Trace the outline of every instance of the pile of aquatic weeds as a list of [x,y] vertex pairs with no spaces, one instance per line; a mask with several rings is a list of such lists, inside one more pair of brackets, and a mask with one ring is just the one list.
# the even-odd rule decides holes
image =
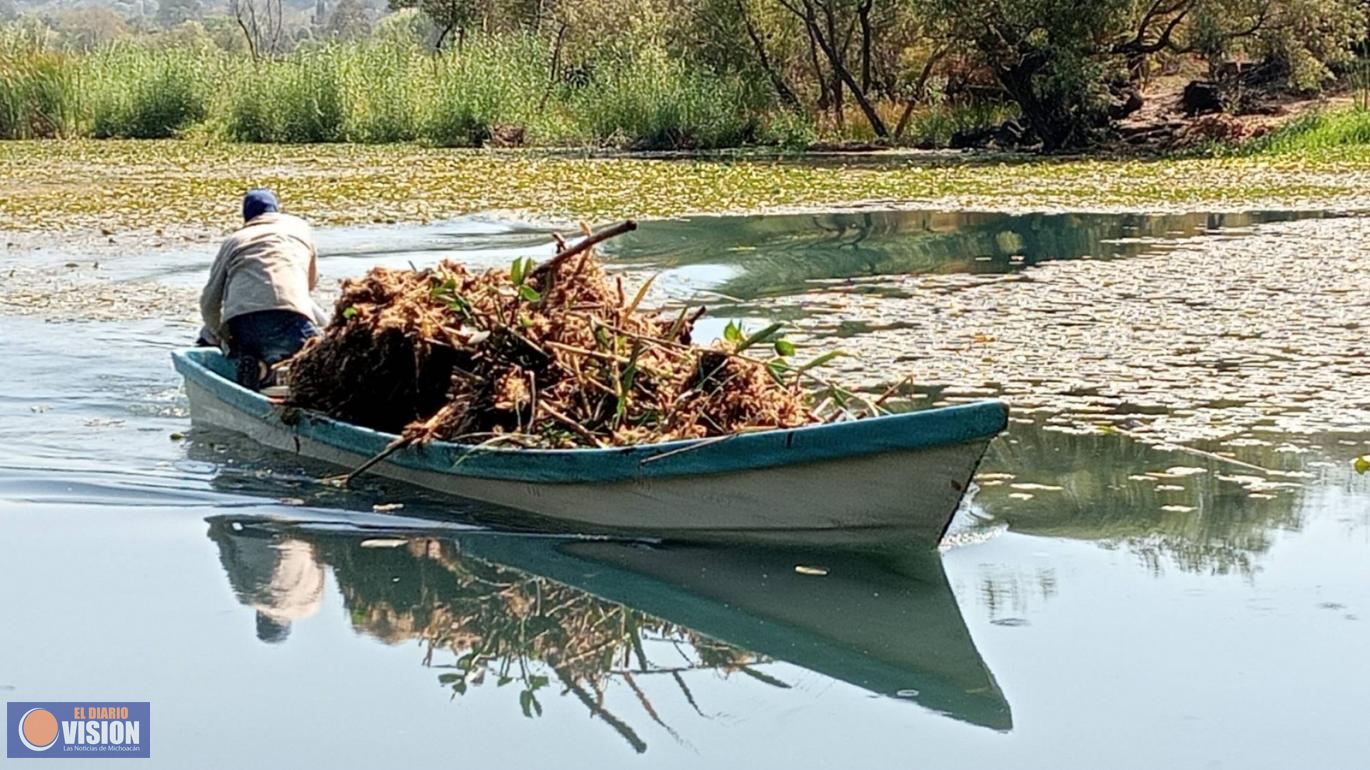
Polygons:
[[[627,297],[621,281],[609,278],[593,252],[593,245],[636,226],[627,221],[562,249],[546,263],[517,259],[510,269],[473,272],[450,260],[426,270],[373,269],[364,276],[344,282],[331,324],[288,365],[289,403],[359,425],[402,435],[405,445],[436,439],[466,443],[555,448],[616,446],[727,435],[744,431],[791,427],[821,421],[798,383],[803,373],[832,355],[796,367],[787,362],[794,349],[774,325],[749,336],[730,323],[725,340],[707,348],[692,344],[690,331],[704,310],[648,311],[640,307],[651,281]],[[765,359],[746,354],[763,346],[776,353]]]

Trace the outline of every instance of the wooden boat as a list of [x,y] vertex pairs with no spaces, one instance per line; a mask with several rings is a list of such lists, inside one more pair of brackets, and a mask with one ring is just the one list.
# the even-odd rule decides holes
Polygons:
[[[1007,409],[1001,402],[991,401],[839,423],[741,434],[718,438],[603,449],[553,450],[484,448],[440,442],[404,448],[371,467],[371,472],[449,494],[494,503],[540,515],[574,531],[717,540],[897,542],[934,546],[944,533],[990,440],[1006,426]],[[175,367],[184,377],[193,422],[239,432],[264,445],[352,469],[383,452],[394,436],[285,406],[235,384],[229,361],[215,349],[196,349],[173,353]]]

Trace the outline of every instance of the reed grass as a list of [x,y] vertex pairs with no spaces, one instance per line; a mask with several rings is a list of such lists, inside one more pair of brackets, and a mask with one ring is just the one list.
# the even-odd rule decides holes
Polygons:
[[42,33],[20,27],[0,28],[0,138],[11,139],[72,137],[80,134],[81,112],[79,100],[80,77],[77,59],[61,51],[50,49]]
[[203,53],[177,48],[156,49],[134,45],[119,45],[92,55],[86,62],[87,76],[83,78],[81,92],[88,104],[91,122],[90,133],[97,138],[168,138],[208,117],[210,100],[210,70],[213,63],[203,61]]
[[1312,113],[1288,122],[1270,133],[1227,151],[1240,155],[1280,155],[1324,151],[1340,148],[1370,145],[1370,110],[1357,107],[1352,109]]
[[[812,117],[782,110],[762,85],[719,74],[650,46],[605,50],[576,61],[574,77],[548,71],[554,54],[547,40],[525,35],[475,36],[436,56],[404,36],[384,36],[342,43],[308,43],[283,58],[255,61],[216,49],[144,39],[125,41],[84,54],[60,50],[32,29],[0,25],[0,138],[92,137],[99,138],[161,138],[187,134],[255,143],[411,142],[454,147],[480,146],[490,142],[656,149],[712,149],[758,143],[801,148],[817,138],[822,129]],[[916,115],[907,137],[943,145],[955,129],[998,117],[953,110],[929,110]],[[893,118],[898,105],[884,105]]]
[[305,143],[345,141],[349,106],[343,69],[346,54],[336,45],[317,49],[299,51],[284,59],[256,61],[239,73],[228,108],[226,128],[229,137],[239,141],[274,143]]
[[551,54],[544,43],[534,38],[519,35],[500,38],[488,38],[469,41],[460,50],[450,51],[432,62],[434,86],[425,116],[423,138],[440,146],[480,146],[492,138],[497,129],[508,128],[536,134],[552,88],[546,66]]
[[609,59],[596,68],[589,83],[569,97],[587,132],[599,143],[649,149],[708,148],[735,146],[757,140],[759,125],[754,97],[737,81],[694,68],[653,48]]

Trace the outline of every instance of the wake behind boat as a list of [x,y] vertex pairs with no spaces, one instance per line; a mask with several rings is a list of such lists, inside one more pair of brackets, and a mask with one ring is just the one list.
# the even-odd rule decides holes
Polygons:
[[[370,472],[448,494],[504,505],[543,516],[557,530],[705,540],[758,540],[845,542],[897,542],[934,546],[945,532],[991,439],[1006,427],[1007,409],[1000,401],[984,402],[845,422],[735,434],[714,438],[599,449],[504,449],[436,441],[404,447],[371,466]],[[176,369],[184,376],[193,422],[239,432],[267,446],[352,469],[384,452],[397,436],[337,421],[316,412],[286,407],[235,383],[232,363],[216,350],[202,348],[172,353]]]

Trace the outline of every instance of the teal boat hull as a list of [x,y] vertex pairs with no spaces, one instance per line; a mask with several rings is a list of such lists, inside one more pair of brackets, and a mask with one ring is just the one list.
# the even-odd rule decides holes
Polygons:
[[[1005,428],[1008,408],[997,400],[976,403],[833,424],[743,434],[722,438],[605,449],[548,450],[487,448],[442,442],[404,448],[371,467],[370,472],[451,495],[494,503],[537,515],[551,530],[710,540],[839,541],[937,544],[948,526],[991,439]],[[394,436],[281,405],[233,383],[228,361],[216,350],[197,349],[173,353],[174,366],[184,376],[193,422],[236,432],[271,447],[351,469],[382,453]]]

